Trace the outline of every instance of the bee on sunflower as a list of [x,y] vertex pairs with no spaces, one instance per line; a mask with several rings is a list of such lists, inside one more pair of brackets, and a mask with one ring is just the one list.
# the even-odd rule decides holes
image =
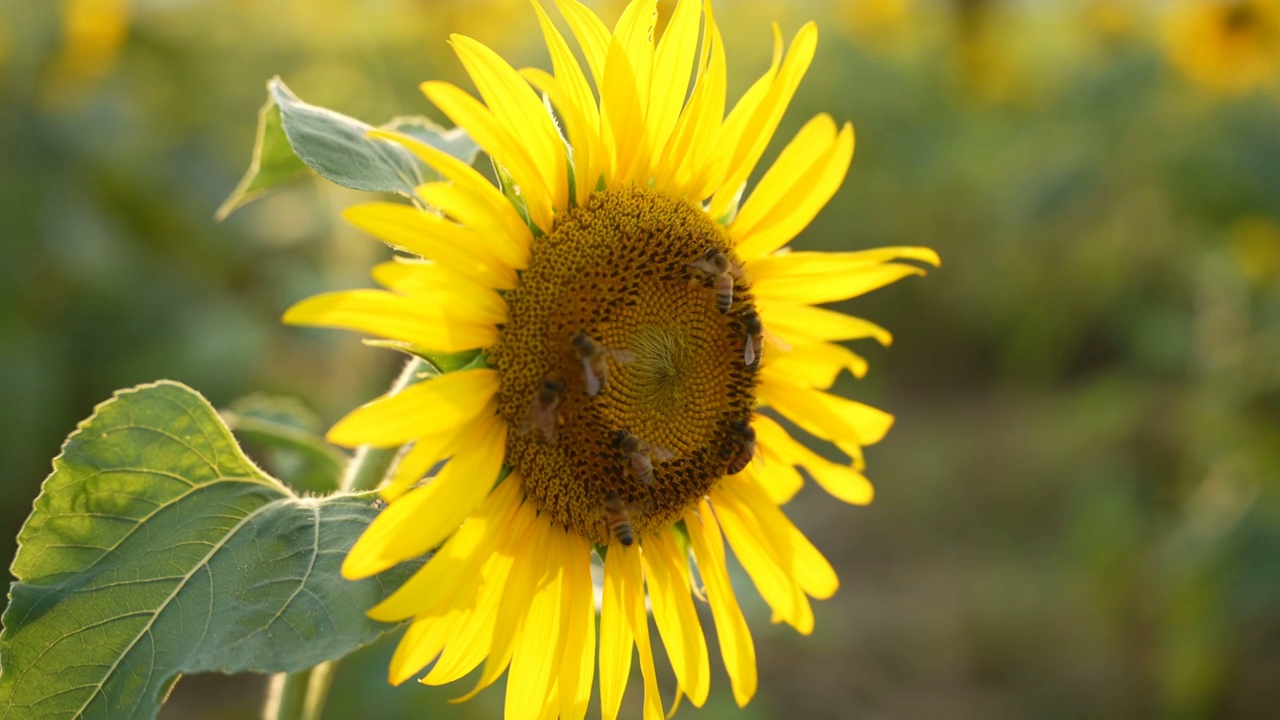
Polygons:
[[1172,63],[1191,79],[1209,90],[1225,94],[1241,94],[1273,83],[1280,72],[1280,0],[1185,0],[1169,15],[1165,29],[1166,49]]
[[[348,553],[342,572],[359,579],[434,550],[426,565],[369,615],[385,621],[410,621],[391,663],[390,680],[398,684],[429,668],[422,683],[453,683],[484,664],[472,696],[507,672],[506,716],[583,718],[598,670],[602,715],[616,718],[637,647],[647,719],[662,717],[648,620],[650,607],[682,696],[700,707],[709,695],[710,659],[693,597],[708,601],[736,702],[745,706],[758,686],[753,642],[727,573],[725,539],[778,620],[808,635],[815,624],[809,598],[827,599],[839,586],[831,565],[779,509],[802,487],[801,466],[829,493],[847,503],[866,504],[873,494],[863,471],[862,448],[883,438],[893,418],[880,410],[826,392],[844,368],[861,377],[867,363],[837,341],[891,336],[873,323],[819,307],[925,272],[911,261],[938,264],[929,248],[897,247],[834,254],[785,249],[839,189],[854,151],[854,130],[822,113],[803,126],[741,204],[740,197],[815,53],[817,28],[804,25],[786,49],[776,27],[772,65],[726,113],[726,52],[709,3],[680,0],[655,41],[656,0],[633,0],[612,31],[577,0],[555,1],[586,62],[586,69],[538,1],[533,2],[554,70],[514,69],[481,42],[455,34],[451,43],[482,99],[444,82],[425,82],[422,91],[492,158],[500,181],[497,186],[463,162],[406,135],[375,131],[414,153],[445,179],[418,187],[419,206],[375,202],[348,210],[348,220],[415,258],[385,263],[373,271],[384,290],[353,290],[312,297],[287,311],[285,322],[357,330],[439,353],[480,352],[473,364],[375,399],[344,417],[328,434],[338,445],[411,446],[379,492],[389,504]],[[850,457],[844,464],[827,460],[796,440],[760,408],[767,407]],[[604,562],[598,639],[591,567]]]

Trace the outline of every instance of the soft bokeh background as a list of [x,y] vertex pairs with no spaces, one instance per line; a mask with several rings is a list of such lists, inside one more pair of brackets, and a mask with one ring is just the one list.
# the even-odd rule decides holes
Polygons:
[[[768,64],[771,18],[789,35],[806,19],[819,20],[823,42],[779,135],[785,138],[819,110],[855,121],[860,139],[848,182],[797,245],[828,250],[925,243],[943,254],[944,268],[850,303],[849,308],[896,331],[893,348],[859,345],[873,363],[866,380],[842,379],[842,390],[898,414],[897,428],[867,455],[879,496],[869,508],[849,508],[807,489],[789,509],[842,574],[842,591],[816,607],[818,631],[810,638],[768,624],[768,612],[742,582],[760,658],[760,694],[744,713],[736,712],[721,670],[707,709],[686,717],[1041,718],[1264,718],[1280,709],[1280,96],[1280,29],[1272,2],[1214,14],[1158,3],[875,0],[721,3],[715,5],[729,45],[732,89],[739,92]],[[357,195],[306,181],[215,223],[212,215],[247,165],[265,80],[278,72],[302,98],[376,123],[407,112],[439,116],[415,89],[427,77],[466,83],[445,42],[451,31],[474,35],[521,64],[548,64],[524,0],[0,0],[0,564],[9,565],[13,539],[64,436],[115,389],[167,377],[192,385],[221,407],[254,390],[301,396],[329,423],[385,386],[399,360],[346,334],[285,328],[277,319],[290,303],[317,291],[367,283],[367,269],[388,253],[336,217]],[[343,664],[327,717],[493,717],[502,705],[500,688],[458,707],[444,702],[461,690],[385,686],[386,642]],[[252,717],[261,698],[260,678],[186,677],[166,712],[171,719]],[[637,685],[624,712],[638,712]]]

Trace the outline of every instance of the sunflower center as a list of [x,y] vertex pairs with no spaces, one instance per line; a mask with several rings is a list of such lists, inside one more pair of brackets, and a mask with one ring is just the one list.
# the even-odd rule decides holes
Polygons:
[[[489,357],[502,376],[499,410],[510,426],[507,461],[523,478],[526,493],[541,511],[597,544],[609,542],[612,522],[622,508],[637,533],[673,522],[720,478],[742,442],[733,425],[750,416],[755,403],[756,365],[747,363],[748,319],[755,313],[748,284],[736,277],[731,245],[720,227],[694,206],[643,187],[596,192],[586,203],[559,216],[551,233],[537,240],[518,287],[506,295],[510,317]],[[728,295],[726,272],[734,282]]]

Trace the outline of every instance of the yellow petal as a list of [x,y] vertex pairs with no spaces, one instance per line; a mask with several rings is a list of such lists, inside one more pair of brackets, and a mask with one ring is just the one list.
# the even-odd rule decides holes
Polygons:
[[827,115],[819,115],[807,124],[784,150],[756,187],[728,230],[737,244],[735,251],[743,258],[760,256],[777,250],[799,234],[828,202],[844,181],[854,150],[854,135],[852,125],[847,123],[837,134],[834,122]]
[[724,479],[716,488],[712,498],[718,498],[722,504],[727,502],[754,533],[754,538],[767,545],[782,570],[807,594],[818,599],[827,599],[835,593],[839,586],[838,577],[828,561],[778,507],[772,503],[760,487],[746,478],[731,477]]
[[553,688],[545,703],[537,716],[538,720],[555,720],[560,717],[558,710],[560,706],[559,694],[560,696],[558,682]]
[[450,203],[426,201],[431,205],[447,213],[478,232],[485,238],[487,248],[494,253],[506,264],[514,268],[527,268],[532,233],[519,214],[498,188],[468,164],[416,138],[402,133],[382,130],[372,130],[368,135],[400,144],[457,187],[457,201],[466,201],[467,208],[452,207]]
[[662,148],[675,127],[685,100],[697,50],[701,0],[678,0],[669,22],[659,42],[654,60],[653,76],[657,80],[653,83],[649,111],[647,117],[649,139],[654,148]]
[[456,627],[456,620],[461,613],[455,612],[444,618],[432,617],[412,622],[398,644],[389,665],[389,684],[398,685],[416,674],[437,657],[446,640]]
[[400,250],[434,260],[442,265],[487,287],[512,290],[516,283],[515,269],[503,262],[490,249],[484,238],[471,229],[419,208],[398,203],[376,202],[352,206],[343,211],[343,217],[357,227]]
[[569,533],[566,539],[564,592],[563,592],[565,643],[558,681],[559,714],[562,720],[583,720],[588,709],[593,682],[596,650],[595,635],[596,618],[593,587],[590,570],[591,564],[591,546],[576,533]]
[[837,499],[850,504],[859,505],[869,504],[874,499],[874,487],[864,475],[852,467],[829,462],[805,465],[820,487]]
[[753,291],[764,297],[778,299],[795,303],[814,304],[832,302],[852,298],[880,288],[907,277],[925,275],[925,271],[918,267],[904,264],[888,263],[857,271],[840,274],[816,275],[800,275],[788,277],[775,277],[761,281],[753,286]]
[[735,554],[762,597],[778,616],[802,634],[809,635],[813,629],[813,615],[808,601],[787,571],[782,558],[778,557],[774,548],[763,535],[764,529],[757,526],[749,515],[729,496],[716,487],[710,493],[717,519]]
[[456,34],[450,37],[456,52],[480,93],[498,121],[509,130],[514,141],[527,148],[539,173],[539,180],[550,192],[552,206],[559,210],[567,209],[567,159],[552,118],[538,96],[510,65],[488,47],[468,37]]
[[542,558],[547,551],[551,538],[546,524],[537,522],[535,510],[527,503],[519,511],[535,517],[529,520],[530,529],[523,547],[517,552],[524,561],[515,563],[501,599],[492,636],[492,642],[482,675],[471,692],[452,701],[463,703],[497,680],[510,663],[528,612],[545,570],[545,565],[529,558]]
[[735,597],[728,577],[723,542],[710,506],[704,500],[699,502],[698,512],[688,512],[684,516],[701,576],[703,580],[715,623],[723,660],[731,681],[735,700],[739,707],[744,707],[754,695],[757,687],[757,672],[754,646],[750,633]]
[[[384,501],[390,503],[400,497],[423,479],[430,470],[455,452],[458,438],[466,428],[462,427],[446,429],[439,433],[415,439],[411,448],[399,457],[386,483],[378,489],[379,495]],[[497,403],[495,398],[490,401],[488,409],[482,411],[477,416],[497,413]]]
[[336,424],[326,436],[334,444],[352,447],[367,443],[377,447],[395,447],[416,438],[437,435],[469,424],[478,418],[498,391],[501,378],[495,369],[473,369],[439,375],[374,400],[354,410]]
[[[640,107],[648,112],[654,56],[654,39],[657,16],[657,0],[631,0],[624,9],[614,28],[613,39],[619,43],[626,55],[629,67],[635,78],[635,85],[633,89],[639,100]],[[607,65],[605,75],[607,85],[608,71]]]
[[940,257],[931,248],[912,246],[889,246],[860,251],[835,253],[811,251],[792,252],[786,251],[758,257],[746,262],[750,277],[755,281],[779,278],[805,276],[847,275],[895,260],[912,260],[936,266],[940,266]]
[[463,620],[447,643],[439,658],[422,682],[429,685],[441,685],[457,681],[468,675],[485,660],[490,650],[500,601],[514,564],[514,553],[509,548],[518,541],[523,549],[531,527],[532,513],[517,515],[517,522],[509,531],[499,530],[503,535],[499,551],[486,558],[481,558],[483,564],[478,574],[478,593],[473,604],[467,604]]
[[[707,197],[721,188],[740,145],[750,140],[746,137],[755,130],[749,124],[772,86],[780,66],[783,54],[783,43],[780,29],[775,23],[773,27],[774,41],[773,58],[769,69],[748,88],[735,104],[713,137],[714,150],[709,157],[705,172],[700,175],[700,184],[694,185],[690,192],[691,196],[699,200]],[[711,217],[720,218],[723,213]]]
[[460,299],[451,298],[452,307],[383,291],[360,289],[321,294],[302,300],[287,310],[282,320],[288,324],[338,328],[359,331],[390,339],[406,341],[428,349],[445,352],[458,352],[492,345],[498,340],[498,333],[495,324],[462,319],[454,312]]
[[637,90],[637,78],[622,42],[615,36],[610,42],[603,86],[601,92],[601,129],[608,165],[605,172],[607,184],[620,184],[629,179],[631,170],[644,153],[645,112]]
[[[469,134],[480,147],[509,172],[519,186],[533,223],[545,231],[550,230],[554,203],[553,189],[546,182],[532,148],[525,145],[516,138],[507,124],[488,107],[465,91],[449,83],[440,81],[427,81],[420,84],[421,92],[458,126],[466,128]],[[442,208],[452,213],[452,208]]]
[[565,534],[563,527],[553,527],[545,515],[538,518],[536,532],[546,535],[545,554],[541,557],[533,555],[523,561],[533,564],[543,562],[542,573],[515,640],[507,682],[505,710],[505,718],[536,720],[542,709],[546,706],[559,673],[561,658],[563,654],[564,636],[561,632]]
[[[564,38],[549,17],[538,0],[533,0],[533,4],[538,17],[545,41],[552,58],[552,65],[555,77],[566,90],[566,98],[574,108],[585,113],[593,113],[598,111],[591,89],[576,58]],[[602,44],[601,49],[605,48],[608,44]]]
[[405,560],[416,557],[436,547],[455,531],[484,499],[497,479],[505,451],[506,425],[498,417],[491,417],[480,420],[474,429],[460,440],[458,452],[433,481],[406,494],[379,514],[359,538],[345,560],[342,569],[345,578],[357,579],[377,573]]
[[597,88],[603,88],[603,81],[606,59],[611,36],[607,28],[593,12],[576,0],[556,0],[556,4],[580,46],[586,59]]
[[783,149],[769,170],[765,173],[728,228],[735,242],[740,243],[774,212],[786,209],[784,199],[788,192],[803,182],[806,187],[812,183],[814,171],[824,166],[837,138],[837,126],[830,115],[823,113],[810,119]]
[[797,381],[807,386],[824,390],[831,387],[841,370],[848,369],[854,377],[861,378],[865,376],[868,366],[865,359],[842,346],[829,343],[798,340],[790,343],[789,351],[778,353],[770,353],[768,362],[775,367],[775,371],[788,375]]
[[689,693],[690,701],[699,708],[703,705],[708,695],[710,684],[709,661],[705,638],[692,601],[687,564],[669,529],[665,528],[644,539],[643,556],[649,597],[653,606],[654,618],[680,688]]
[[723,216],[737,196],[771,139],[800,82],[811,63],[817,45],[817,27],[811,21],[800,29],[788,49],[777,74],[748,123],[750,130],[743,136],[730,161],[727,173],[710,205],[709,213],[714,219]]
[[624,580],[622,592],[628,615],[628,619],[638,652],[644,689],[643,708],[643,720],[663,720],[664,715],[648,631],[648,615],[645,604],[645,589],[641,558],[642,550],[640,546],[628,547],[615,547],[609,555],[617,554],[621,556]]
[[616,720],[630,672],[632,659],[633,634],[626,601],[626,580],[624,576],[622,545],[613,543],[605,559],[603,596],[600,620],[600,646],[599,650],[601,715],[604,720]]
[[[757,416],[753,425],[757,432],[759,445],[768,458],[778,457],[782,464],[803,466],[824,490],[838,499],[851,504],[866,505],[873,499],[874,491],[870,482],[854,467],[842,465],[823,458],[789,436],[785,429],[766,416]],[[767,471],[761,470],[758,477],[775,504],[780,504],[778,493],[769,487],[769,482],[777,482],[767,474],[778,471],[774,467],[780,463],[766,462]]]
[[806,387],[796,382],[770,365],[764,365],[761,370],[761,383],[758,387],[758,397],[763,403],[776,409],[807,432],[832,442],[851,442],[863,446],[873,444],[882,439],[892,425],[893,416],[869,406]]
[[534,5],[553,64],[554,78],[539,69],[526,69],[521,71],[522,76],[551,99],[563,119],[568,139],[573,150],[576,203],[581,205],[595,188],[599,172],[600,145],[599,110],[589,85],[574,54],[539,2],[534,0]]
[[407,296],[420,303],[441,305],[464,321],[480,324],[504,324],[508,318],[508,306],[497,292],[432,261],[397,258],[374,266],[372,273],[373,279],[388,289]]
[[803,486],[804,482],[802,477],[788,460],[776,452],[773,447],[761,441],[757,443],[758,463],[753,463],[754,467],[749,467],[748,471],[753,473],[775,503],[781,505],[790,502]]
[[543,70],[536,68],[525,68],[520,71],[522,76],[547,97],[560,114],[572,152],[575,184],[573,202],[579,205],[585,204],[588,195],[595,190],[600,175],[599,160],[601,156],[598,109],[592,104],[585,110],[571,100],[563,83]]
[[495,488],[479,507],[432,557],[428,562],[397,590],[369,611],[369,617],[384,622],[396,622],[412,616],[430,613],[451,597],[452,590],[469,577],[479,577],[484,562],[494,552],[504,533],[522,531],[518,526],[512,529],[521,501],[523,490],[519,475],[513,473]]
[[[827,309],[805,305],[757,299],[757,309],[766,327],[789,342],[804,339],[829,341],[871,338],[888,347],[892,341],[891,332],[869,321]],[[751,273],[751,264],[747,262],[747,272]]]
[[655,175],[655,189],[670,188],[674,194],[687,194],[696,201],[701,201],[709,192],[699,190],[707,185],[716,146],[716,139],[724,114],[726,87],[726,64],[723,43],[712,13],[710,2],[704,8],[705,24],[702,55],[694,88],[671,136],[662,152]]

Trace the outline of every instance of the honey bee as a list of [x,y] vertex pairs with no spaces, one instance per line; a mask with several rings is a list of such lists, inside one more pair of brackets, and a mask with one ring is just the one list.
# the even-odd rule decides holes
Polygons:
[[713,286],[715,290],[716,307],[723,313],[727,313],[732,305],[733,297],[734,277],[742,278],[742,270],[725,254],[713,246],[702,257],[687,265],[705,274],[714,278]]
[[753,309],[748,308],[741,313],[741,317],[744,323],[748,338],[744,342],[744,350],[743,354],[744,362],[748,367],[752,365],[762,356],[764,333],[764,329],[757,312]]
[[606,360],[610,358],[619,363],[628,363],[634,361],[634,354],[626,350],[608,348],[579,331],[573,335],[570,342],[582,363],[587,393],[593,397],[604,387],[607,381],[608,371]]
[[634,543],[634,530],[631,523],[630,514],[626,503],[615,493],[611,492],[604,502],[601,516],[606,522],[608,533],[623,545],[629,547]]
[[732,475],[740,473],[751,461],[755,453],[756,434],[746,418],[733,421],[730,427],[738,447],[730,459],[725,474]]
[[519,426],[518,431],[522,435],[534,430],[538,432],[544,442],[553,443],[560,420],[558,409],[564,397],[565,387],[563,383],[555,380],[543,379],[540,383],[538,393],[530,407],[527,417]]
[[628,456],[632,473],[636,480],[645,484],[651,484],[653,480],[653,460],[663,461],[670,460],[674,455],[668,450],[659,446],[649,444],[633,434],[625,430],[618,430],[614,436],[613,444],[624,454]]

